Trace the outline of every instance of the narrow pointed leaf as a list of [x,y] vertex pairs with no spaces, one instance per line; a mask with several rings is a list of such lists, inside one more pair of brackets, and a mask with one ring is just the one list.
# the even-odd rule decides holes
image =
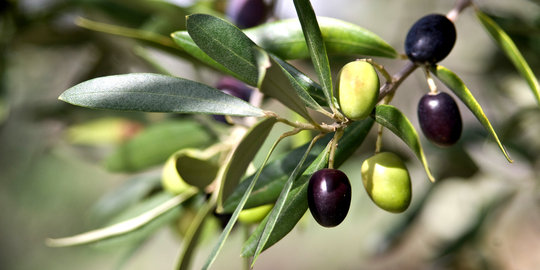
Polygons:
[[497,135],[490,122],[484,113],[482,108],[476,100],[470,91],[460,78],[454,73],[448,69],[439,65],[431,68],[431,70],[435,76],[439,78],[445,85],[455,93],[458,97],[469,109],[475,116],[482,125],[493,137],[497,143],[500,149],[503,153],[509,162],[513,162],[508,153],[500,141]]
[[[288,179],[302,158],[307,149],[307,144],[290,152],[286,155],[273,161],[265,166],[253,190],[251,195],[246,203],[245,208],[251,208],[267,204],[273,204],[276,200]],[[240,183],[234,191],[224,203],[224,213],[232,213],[238,204],[242,196],[249,185],[253,180],[254,174]],[[304,171],[315,159],[324,148],[331,138],[331,136],[327,135],[316,143],[306,159],[301,171]]]
[[404,114],[395,107],[390,105],[380,105],[376,107],[375,118],[376,121],[391,131],[405,142],[422,163],[430,181],[434,182],[435,180],[430,171],[420,141],[418,134],[415,128]]
[[313,64],[326,98],[327,102],[331,108],[334,108],[333,89],[330,66],[324,41],[313,9],[309,0],[294,0],[294,3],[304,35],[310,55]]
[[272,210],[268,216],[268,219],[265,226],[257,245],[255,253],[253,257],[252,266],[256,261],[258,256],[262,251],[268,240],[277,223],[277,221],[284,207],[287,198],[289,193],[293,186],[294,181],[297,179],[302,170],[303,165],[310,152],[315,141],[312,141],[309,146],[302,158],[290,176],[282,190]]
[[253,86],[256,86],[258,82],[258,71],[255,54],[251,47],[256,46],[240,29],[228,22],[219,18],[210,15],[202,14],[195,14],[187,17],[187,31],[197,46],[209,56],[233,72],[244,81]]
[[104,109],[126,111],[192,113],[234,115],[239,116],[264,116],[263,111],[238,98],[226,94],[216,89],[200,83],[170,76],[146,73],[133,73],[135,74],[116,75],[96,78],[79,84],[65,91],[58,99],[74,105],[98,109]]
[[249,130],[235,149],[231,159],[227,166],[221,183],[220,192],[218,198],[218,209],[222,209],[223,202],[233,191],[245,174],[246,170],[265,141],[272,128],[276,122],[275,118],[267,118],[257,124]]
[[[322,17],[317,17],[321,32],[327,51],[329,55],[340,55],[349,56],[353,55],[374,56],[396,58],[398,54],[395,49],[381,38],[370,31],[361,27],[347,22],[332,18]],[[301,59],[308,58],[310,54],[307,47],[300,23],[297,19],[287,19],[261,25],[257,27],[248,29],[244,31],[256,44],[283,59]]]
[[210,267],[216,259],[231,231],[247,201],[261,173],[263,168],[276,147],[283,137],[279,137],[274,143],[270,150],[267,154],[260,168],[258,169],[254,179],[250,184],[245,192],[223,231],[222,232],[216,244],[210,254],[205,264],[202,269],[206,270],[210,268]]
[[[290,64],[284,61],[277,57],[272,57],[282,68],[286,70],[291,79],[295,82],[291,82],[299,94],[299,96],[303,99],[304,94],[300,92],[306,92],[315,102],[321,106],[328,106],[324,93],[324,91],[321,86],[306,75]],[[310,101],[305,100],[305,104],[309,107],[313,109],[318,110],[315,106],[310,105]],[[301,89],[297,88],[300,87]]]
[[306,94],[302,100],[291,84],[292,82],[287,75],[288,73],[270,56],[261,49],[257,49],[257,51],[259,62],[259,66],[266,66],[264,78],[258,87],[261,92],[276,99],[306,119],[311,119],[310,115],[308,114],[304,100],[310,103],[310,106],[319,106],[306,92],[301,92]]
[[[311,163],[310,165],[295,182],[285,201],[284,206],[277,220],[278,226],[275,227],[263,249],[264,250],[268,248],[286,236],[295,226],[300,219],[308,209],[307,194],[307,188],[309,179],[313,173],[322,168],[326,167],[328,156],[328,148],[320,153],[316,160]],[[337,149],[334,164],[337,168],[355,152],[362,143],[366,137],[374,123],[373,119],[368,118],[364,120],[355,122],[346,129]],[[259,225],[246,242],[242,250],[242,256],[246,257],[254,255],[259,240],[269,217],[267,216]]]
[[239,76],[225,67],[221,64],[217,62],[209,56],[197,46],[193,40],[189,35],[187,31],[178,31],[171,34],[171,36],[175,43],[187,53],[193,57],[197,59],[208,66],[225,73],[236,77],[241,80],[244,78],[239,78]]
[[526,80],[530,87],[538,103],[540,104],[540,85],[535,75],[515,44],[509,36],[488,16],[478,9],[477,8],[476,14],[478,18],[484,27],[491,36],[497,43],[505,53],[520,73]]
[[169,212],[172,211],[179,205],[196,194],[196,190],[191,190],[171,198],[167,197],[163,197],[163,202],[153,208],[134,217],[112,225],[110,226],[69,237],[54,239],[47,239],[46,241],[47,245],[54,247],[60,247],[82,245],[101,241],[108,240],[122,236],[140,229]]

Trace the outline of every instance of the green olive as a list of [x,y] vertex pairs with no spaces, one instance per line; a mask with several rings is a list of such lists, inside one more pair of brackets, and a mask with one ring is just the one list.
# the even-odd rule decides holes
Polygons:
[[245,224],[251,224],[258,223],[264,219],[272,209],[274,205],[272,204],[268,204],[264,205],[248,209],[245,209],[240,212],[238,219],[241,222]]
[[180,176],[176,168],[176,156],[174,155],[167,160],[162,170],[162,184],[164,189],[169,192],[173,194],[180,194],[189,189],[190,185],[185,182]]
[[381,208],[389,212],[398,213],[405,211],[410,204],[412,195],[410,177],[407,168],[401,159],[393,153],[387,152],[381,152],[365,160],[362,165],[361,172],[364,186],[368,194],[374,203]]
[[377,73],[372,65],[365,61],[358,60],[346,64],[341,70],[338,76],[337,85],[337,97],[341,110],[346,117],[352,120],[360,120],[366,118],[372,111],[376,104],[378,99],[380,82]]

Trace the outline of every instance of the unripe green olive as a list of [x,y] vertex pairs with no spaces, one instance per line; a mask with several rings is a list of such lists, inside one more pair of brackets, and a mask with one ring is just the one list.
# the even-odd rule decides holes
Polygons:
[[256,207],[242,210],[239,215],[238,220],[243,223],[246,224],[252,224],[261,222],[272,209],[274,205],[272,204],[265,204],[267,205],[263,205]]
[[212,182],[215,178],[219,169],[218,165],[212,161],[211,157],[207,156],[201,150],[187,148],[174,153],[167,161],[163,168],[162,175],[162,184],[164,189],[174,194],[180,194],[190,188],[198,188],[202,190]]
[[380,82],[377,73],[372,65],[365,61],[358,60],[346,64],[341,70],[338,76],[337,85],[337,97],[341,110],[346,117],[353,120],[360,120],[366,118],[372,111],[377,102],[379,91]]
[[381,152],[365,160],[362,165],[361,172],[364,186],[368,194],[374,203],[381,208],[389,212],[398,213],[405,211],[409,207],[412,195],[410,177],[406,167],[402,160],[398,156],[393,153],[387,152]]

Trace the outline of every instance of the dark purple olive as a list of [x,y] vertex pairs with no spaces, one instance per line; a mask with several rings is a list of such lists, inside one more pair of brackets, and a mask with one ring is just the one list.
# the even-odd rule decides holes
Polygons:
[[[216,88],[227,94],[237,97],[245,101],[249,101],[250,97],[251,97],[252,89],[248,86],[242,82],[233,77],[225,76],[217,83]],[[221,115],[213,115],[214,119],[220,122],[227,123],[225,116]]]
[[308,196],[308,203],[310,211],[315,220],[321,225],[325,227],[334,227],[340,224],[345,218],[349,210],[351,199],[351,186],[347,177],[342,171],[334,169],[323,169],[314,173],[311,178],[309,183],[307,192]]
[[418,118],[422,130],[427,139],[440,146],[449,146],[454,144],[459,140],[462,130],[462,121],[457,104],[451,96],[443,92],[440,92],[436,94],[425,94],[420,100],[418,106]]
[[267,19],[270,8],[268,4],[266,4],[264,0],[229,0],[226,12],[227,16],[231,19],[234,24],[241,28],[246,28],[253,27],[262,23]]
[[405,50],[407,55],[411,61],[422,64],[433,64],[438,62],[445,58],[451,51],[456,41],[456,30],[454,24],[446,16],[438,14],[430,14],[419,19],[410,29],[406,37],[405,44]]

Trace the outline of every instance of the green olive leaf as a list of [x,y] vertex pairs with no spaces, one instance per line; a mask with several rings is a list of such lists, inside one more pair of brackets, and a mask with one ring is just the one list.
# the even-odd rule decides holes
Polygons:
[[309,53],[314,67],[325,95],[326,101],[334,112],[335,109],[335,102],[333,92],[333,87],[330,66],[326,50],[326,47],[313,9],[309,0],[293,0],[298,15]]
[[238,28],[225,20],[206,14],[195,14],[187,17],[187,31],[197,46],[209,56],[233,72],[244,81],[253,86],[258,86],[259,78],[255,52],[251,49],[256,45]]
[[378,105],[375,109],[375,113],[374,117],[377,122],[391,131],[405,142],[405,143],[422,163],[428,177],[431,182],[434,182],[435,180],[430,171],[420,141],[418,134],[415,128],[404,114],[395,107],[390,105]]
[[436,67],[432,67],[431,70],[436,77],[458,96],[458,97],[469,109],[475,116],[482,125],[493,137],[497,143],[499,147],[509,162],[513,162],[508,153],[500,141],[497,135],[490,122],[484,113],[482,108],[476,100],[470,91],[460,78],[454,73],[448,69],[442,66],[438,65]]
[[222,209],[223,201],[228,198],[245,174],[246,170],[265,141],[271,130],[276,122],[276,118],[266,118],[258,123],[250,129],[233,151],[230,161],[227,163],[223,177],[220,184],[218,199],[218,209]]
[[[276,99],[306,119],[313,121],[306,108],[306,103],[311,107],[317,107],[317,109],[322,109],[304,90],[304,89],[297,85],[293,77],[285,70],[270,56],[260,48],[256,48],[258,56],[259,66],[265,66],[266,68],[264,78],[258,87],[261,92]],[[302,93],[302,99],[300,96]]]
[[[129,141],[119,146],[111,155],[107,157],[104,163],[106,168],[111,171],[133,172],[142,170],[163,163],[174,153],[178,150],[188,148],[198,148],[207,146],[213,141],[212,137],[200,124],[193,120],[186,119],[184,120],[169,120],[150,126],[139,133]],[[182,137],[182,140],[177,139]]]
[[74,86],[62,93],[59,99],[68,103],[79,106],[97,109],[102,109],[126,111],[163,112],[186,113],[215,114],[242,116],[263,116],[265,112],[240,99],[203,84],[185,79],[165,75],[146,73],[134,73],[132,74],[116,75],[96,78],[86,81]]
[[481,11],[482,10],[477,9],[476,12],[477,17],[490,35],[496,42],[498,44],[520,73],[526,80],[530,87],[538,103],[540,104],[540,85],[535,75],[513,41],[490,17]]
[[305,152],[300,161],[297,165],[287,181],[280,194],[274,206],[269,214],[267,215],[268,217],[266,224],[259,240],[257,246],[254,256],[253,255],[252,268],[256,261],[259,254],[261,253],[277,223],[277,221],[285,205],[286,200],[292,188],[295,181],[298,177],[302,170],[303,165],[311,150],[318,137],[315,137],[311,142]]
[[[53,247],[61,247],[81,245],[106,241],[132,241],[133,237],[138,241],[143,237],[150,235],[158,228],[171,221],[174,217],[178,216],[179,210],[178,205],[195,195],[196,191],[193,189],[172,198],[170,194],[162,193],[154,196],[117,217],[113,224],[106,227],[90,231],[80,234],[68,237],[55,239],[46,239],[46,245]],[[138,234],[134,236],[130,235]]]
[[[394,58],[398,56],[396,50],[381,38],[370,31],[361,27],[347,22],[332,18],[322,17],[317,17],[320,29],[327,51],[329,55],[344,55],[348,56],[353,55],[376,56]],[[301,27],[298,19],[287,19],[261,25],[244,31],[253,41],[261,47],[283,59],[304,59],[310,56]]]
[[[268,248],[286,236],[295,226],[300,219],[308,209],[307,196],[307,188],[311,175],[315,172],[327,166],[329,145],[325,148],[294,183],[285,201],[284,206],[279,215],[276,222],[280,226],[275,226],[271,233],[263,249],[264,250]],[[337,168],[347,160],[358,148],[363,142],[372,127],[374,122],[371,117],[361,121],[357,121],[348,126],[339,142],[339,146],[336,151],[334,165]],[[244,244],[242,251],[242,256],[246,257],[254,255],[260,238],[270,216],[267,216],[259,225],[250,237]],[[276,193],[275,198],[279,196],[279,192]]]
[[[264,167],[254,188],[251,195],[246,203],[245,208],[251,208],[267,204],[275,203],[276,200],[287,180],[292,173],[296,166],[300,161],[303,155],[307,151],[308,143],[288,153],[284,156],[273,161]],[[253,181],[255,174],[240,182],[234,191],[224,203],[224,213],[232,213],[238,204],[242,196],[249,185]],[[301,170],[304,171],[315,159],[328,143],[332,136],[328,135],[316,142],[311,152],[308,155],[304,164]]]

